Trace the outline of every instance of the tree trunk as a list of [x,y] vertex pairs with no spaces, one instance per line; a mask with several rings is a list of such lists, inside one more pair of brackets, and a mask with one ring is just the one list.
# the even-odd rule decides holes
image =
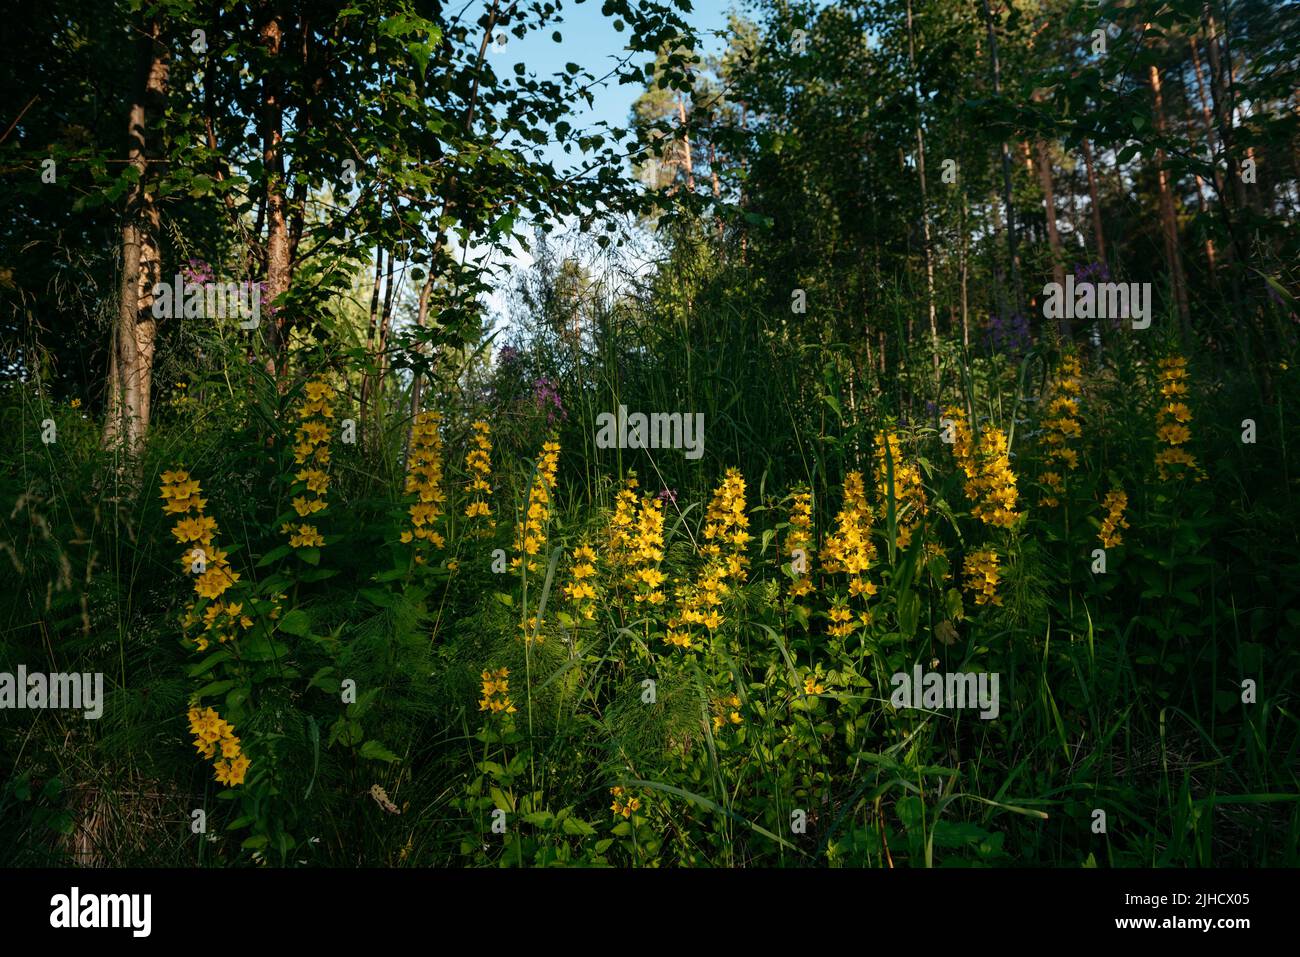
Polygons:
[[685,172],[687,192],[694,192],[694,183],[692,150],[687,125],[687,119],[684,100],[680,96],[677,100],[678,114],[682,132],[680,168]]
[[[1036,138],[1034,146],[1037,162],[1038,176],[1044,197],[1045,221],[1052,261],[1053,281],[1058,284],[1058,288],[1064,289],[1065,282],[1064,257],[1057,226],[1057,218],[1054,187],[1049,156],[1046,144],[1041,138]],[[1062,314],[1058,321],[1058,333],[1063,343],[1069,343],[1072,338],[1071,321],[1062,309]]]
[[1086,168],[1090,200],[1092,223],[1098,261],[1102,263],[1107,263],[1105,242],[1097,180],[1095,173],[1093,156],[1089,141],[1085,138],[1081,142]]
[[[1190,314],[1179,245],[1175,207],[1163,149],[1157,149],[1156,156],[1160,215],[1166,260],[1179,320],[1184,349],[1190,344]],[[1161,137],[1165,137],[1167,126],[1164,113],[1160,73],[1156,65],[1149,65],[1149,77],[1153,95],[1156,128]]]
[[140,41],[136,93],[129,112],[127,161],[138,176],[128,195],[122,230],[122,270],[119,305],[109,363],[109,390],[104,437],[105,445],[122,442],[126,455],[133,458],[141,451],[150,420],[152,376],[157,324],[152,312],[154,286],[161,280],[161,258],[159,250],[160,216],[150,181],[147,128],[150,115],[159,123],[164,115],[170,55],[163,41],[161,20],[155,16],[145,27]]
[[[1015,303],[1012,312],[1018,312],[1024,300],[1018,257],[1016,228],[1012,200],[1012,163],[1009,144],[1004,138],[1001,144],[1002,192],[1009,259],[1015,297]],[[993,95],[1000,98],[1000,62],[997,40],[988,0],[981,0],[989,45]]]
[[[920,92],[919,87],[916,91],[917,103],[915,122],[915,133],[917,144],[917,164],[921,197],[921,214],[926,275],[926,281],[931,353],[937,400],[940,386],[940,365],[936,310],[932,240],[928,214],[928,197],[925,161],[925,146],[920,107]],[[906,0],[906,17],[908,36],[909,65],[914,76],[916,72],[912,1]]]
[[[288,290],[290,271],[290,236],[288,224],[282,145],[284,98],[275,66],[269,66],[262,80],[262,157],[266,179],[266,300],[268,305]],[[270,313],[266,336],[269,349],[265,367],[282,389],[285,385],[284,376],[287,370],[286,317],[284,308],[272,310],[263,308],[263,313]],[[274,59],[281,56],[284,34],[280,13],[269,9],[267,18],[259,32],[268,56]]]

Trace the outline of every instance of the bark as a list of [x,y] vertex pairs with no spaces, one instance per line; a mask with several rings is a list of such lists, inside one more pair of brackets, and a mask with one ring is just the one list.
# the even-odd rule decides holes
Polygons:
[[1089,141],[1085,137],[1081,144],[1086,166],[1094,241],[1099,262],[1107,263],[1107,258],[1098,187],[1094,166],[1093,155]]
[[[1176,214],[1164,149],[1157,149],[1156,160],[1159,194],[1159,206],[1165,256],[1178,315],[1184,347],[1190,343],[1190,314],[1179,245]],[[1149,66],[1149,78],[1153,95],[1156,128],[1161,137],[1165,136],[1167,128],[1164,111],[1160,72],[1157,66],[1153,64]]]
[[[271,311],[265,307],[289,289],[290,265],[290,237],[288,225],[283,156],[283,116],[285,99],[274,64],[268,64],[262,83],[262,156],[266,179],[265,205],[267,230],[266,253],[266,288],[263,315]],[[284,308],[280,308],[266,323],[268,350],[266,367],[281,389],[285,387],[284,375],[287,371],[286,320]],[[284,36],[281,14],[270,9],[259,34],[268,55],[273,61],[281,56]]]
[[1225,186],[1222,176],[1222,172],[1215,158],[1214,127],[1210,105],[1202,75],[1202,67],[1194,36],[1189,41],[1193,65],[1193,70],[1206,138],[1216,192],[1221,198],[1224,194]]
[[684,101],[680,96],[677,100],[677,106],[679,121],[682,130],[681,147],[681,158],[678,166],[684,171],[686,178],[686,187],[688,192],[694,192],[694,183],[692,151],[687,125],[687,119]]
[[[1053,281],[1062,289],[1065,283],[1064,256],[1057,227],[1055,194],[1050,161],[1046,144],[1041,138],[1036,138],[1034,147],[1037,160],[1037,169],[1039,181],[1044,195],[1045,220],[1052,260]],[[1058,322],[1058,332],[1063,342],[1069,342],[1072,337],[1071,320],[1065,316],[1064,312]]]
[[[1015,220],[1012,202],[1012,164],[1009,144],[1004,138],[1001,144],[1002,192],[1009,261],[1016,300],[1012,312],[1018,311],[1024,299],[1019,266]],[[995,98],[1000,97],[1001,83],[1000,62],[997,39],[988,0],[981,0],[988,40],[993,94]]]
[[[1216,252],[1212,238],[1206,233],[1204,240],[1204,246],[1209,273],[1217,286],[1217,278],[1216,267],[1217,261]],[[1206,193],[1204,178],[1198,173],[1194,173],[1197,192],[1198,209],[1202,216],[1207,216],[1209,209]],[[1194,127],[1191,114],[1190,104],[1186,105],[1185,119],[1189,135]]]
[[[920,90],[916,90],[917,102],[915,121],[915,133],[917,144],[917,164],[921,197],[921,214],[926,275],[926,282],[931,352],[937,399],[940,382],[940,365],[936,310],[933,254],[931,233],[928,212],[928,198],[925,161],[925,146],[920,107]],[[916,72],[912,1],[907,0],[906,11],[909,63],[913,76]]]
[[161,20],[156,16],[146,24],[140,41],[136,91],[128,118],[128,163],[138,174],[127,200],[122,230],[122,270],[119,305],[109,363],[108,402],[104,439],[106,445],[121,442],[128,457],[135,457],[141,451],[150,421],[152,378],[157,324],[152,312],[154,285],[161,280],[161,259],[158,245],[160,215],[150,181],[148,125],[150,117],[161,119],[165,106],[169,67],[169,53],[164,42]]

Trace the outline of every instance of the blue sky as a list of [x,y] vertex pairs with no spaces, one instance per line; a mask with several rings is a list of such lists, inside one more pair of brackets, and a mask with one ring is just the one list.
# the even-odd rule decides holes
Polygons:
[[[563,71],[566,62],[574,62],[597,77],[604,75],[623,54],[629,34],[626,28],[620,33],[613,28],[613,19],[601,15],[601,0],[587,0],[581,3],[563,0],[562,22],[541,31],[530,32],[522,41],[509,34],[505,48],[497,53],[489,46],[489,56],[494,58],[494,68],[500,73],[511,71],[515,63],[523,62],[528,71],[540,77]],[[632,104],[641,91],[637,84],[618,85],[615,79],[594,91],[594,107],[575,114],[569,121],[575,129],[582,129],[602,120],[614,125],[626,125]],[[721,40],[709,32],[725,29],[728,11],[741,5],[733,0],[698,0],[684,17],[701,35],[700,52],[709,53],[721,50]],[[560,169],[570,166],[578,159],[577,153],[567,155],[552,144],[543,154]],[[485,4],[481,0],[475,0],[475,8],[465,14],[467,21],[476,18]],[[555,29],[561,33],[562,41],[558,44],[551,38]]]
[[[494,50],[494,44],[489,44],[488,54],[498,75],[512,74],[515,63],[522,62],[528,72],[542,78],[564,71],[567,62],[573,62],[597,77],[604,76],[624,54],[629,32],[614,30],[613,18],[601,15],[602,0],[562,0],[561,20],[520,39],[507,33],[504,49]],[[575,130],[583,130],[602,120],[613,126],[627,126],[633,102],[643,90],[638,84],[618,85],[616,78],[593,90],[593,107],[585,107],[566,118]],[[744,0],[697,0],[689,12],[678,11],[694,27],[700,38],[699,52],[705,54],[721,52],[724,44],[719,34],[726,28],[729,10],[744,9]],[[500,264],[490,282],[494,290],[484,297],[489,312],[495,315],[494,325],[504,321],[505,293],[513,272],[532,263],[530,253],[514,242],[512,252]],[[561,171],[580,164],[583,158],[575,146],[569,155],[553,142],[541,154]],[[492,0],[473,0],[462,18],[474,23]],[[562,248],[564,241],[561,229],[554,239]],[[551,34],[558,30],[562,41],[556,44]],[[640,62],[651,59],[647,54]]]

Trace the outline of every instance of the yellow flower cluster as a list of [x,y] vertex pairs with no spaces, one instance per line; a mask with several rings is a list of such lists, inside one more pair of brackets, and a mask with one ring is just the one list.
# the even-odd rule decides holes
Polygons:
[[742,718],[739,712],[741,702],[738,696],[731,694],[712,701],[712,713],[713,729],[715,733],[719,731],[727,724],[737,725],[742,723]]
[[625,818],[629,818],[633,813],[641,808],[641,803],[638,798],[627,794],[626,789],[620,786],[615,786],[609,790],[614,799],[610,809],[616,816],[620,815]]
[[877,587],[865,577],[876,556],[876,548],[871,539],[872,513],[866,499],[862,473],[856,471],[846,474],[843,493],[844,498],[842,507],[836,518],[836,528],[825,544],[823,567],[831,574],[842,573],[849,576],[849,592],[855,597],[863,595],[870,596],[876,594]]
[[[291,504],[299,517],[304,518],[327,508],[325,497],[329,486],[329,477],[324,468],[330,463],[330,422],[335,414],[332,404],[333,392],[327,383],[318,378],[307,382],[304,387],[304,398],[296,410],[299,420],[294,444],[295,464],[303,468],[295,476],[298,481],[306,482],[310,496],[300,495],[294,498]],[[280,531],[291,536],[290,543],[293,548],[322,547],[325,541],[314,525],[309,523],[284,524]]]
[[810,696],[823,694],[825,691],[825,687],[821,680],[821,675],[814,673],[809,673],[804,676],[803,691],[804,694]]
[[1009,466],[1009,451],[1005,434],[1002,430],[991,426],[985,429],[976,448],[963,412],[954,407],[945,410],[944,416],[952,421],[954,457],[965,476],[965,493],[972,505],[972,514],[987,525],[1010,528],[1020,516],[1015,510],[1017,499],[1016,479]]
[[1179,355],[1159,360],[1159,378],[1162,403],[1157,415],[1157,439],[1166,446],[1158,451],[1155,460],[1161,479],[1166,480],[1184,474],[1192,474],[1197,482],[1205,477],[1195,458],[1182,446],[1191,439],[1189,424],[1193,415],[1185,400],[1189,392],[1187,367],[1187,360]]
[[574,549],[571,556],[572,565],[571,574],[571,583],[564,587],[564,594],[568,601],[576,605],[576,610],[585,619],[590,620],[594,617],[597,594],[593,582],[596,572],[596,552],[590,545],[583,544]]
[[[906,548],[910,542],[915,526],[926,513],[927,505],[920,470],[916,464],[905,460],[898,435],[891,432],[876,434],[875,470],[878,494],[882,503],[887,503],[891,493],[895,503],[895,510],[897,534],[896,543],[899,548]],[[889,471],[892,467],[893,485],[891,490],[889,480]]]
[[524,556],[528,556],[527,569],[530,573],[538,569],[539,565],[535,559],[545,544],[553,493],[557,482],[558,459],[561,449],[559,443],[553,440],[544,442],[542,454],[529,493],[525,520],[516,524],[515,551],[519,553],[511,561],[512,567],[519,568]]
[[1099,539],[1103,548],[1109,548],[1113,545],[1122,544],[1123,538],[1118,529],[1129,527],[1129,523],[1123,518],[1127,505],[1127,494],[1121,490],[1111,490],[1105,497],[1102,504],[1107,511],[1107,515],[1103,521],[1099,533]]
[[203,652],[210,646],[209,636],[215,636],[219,643],[225,643],[234,639],[236,635],[235,628],[246,630],[253,627],[254,620],[243,612],[243,603],[214,601],[205,608],[201,618],[195,614],[193,604],[189,605],[181,621],[186,631],[201,622],[203,626],[201,633],[194,638],[197,651]]
[[658,567],[663,558],[664,537],[663,532],[664,517],[662,500],[647,498],[642,499],[630,543],[630,569],[628,575],[628,584],[637,589],[635,600],[638,604],[647,603],[653,606],[661,605],[666,599],[661,588],[666,576]]
[[812,527],[812,493],[805,489],[800,489],[795,492],[789,520],[790,530],[786,539],[786,553],[791,557],[796,577],[788,592],[791,598],[801,598],[813,591],[811,572],[814,553]]
[[1046,446],[1043,458],[1049,469],[1043,473],[1042,480],[1053,493],[1043,497],[1043,505],[1054,507],[1059,504],[1058,496],[1065,493],[1065,481],[1058,468],[1073,472],[1078,466],[1079,458],[1077,450],[1071,444],[1081,436],[1081,426],[1078,418],[1080,398],[1082,390],[1082,374],[1078,359],[1073,354],[1063,357],[1055,372],[1053,395],[1046,407],[1043,441]]
[[611,564],[616,571],[623,571],[631,564],[632,554],[631,544],[633,531],[636,521],[636,512],[639,499],[637,491],[638,481],[633,473],[626,479],[624,488],[619,491],[615,500],[615,508],[608,527],[609,559]]
[[693,625],[701,625],[713,632],[725,621],[719,610],[730,589],[725,580],[722,566],[717,563],[710,563],[702,569],[696,582],[691,585],[680,585],[676,591],[676,611],[667,623],[666,641],[671,645],[687,650],[694,648],[694,638],[689,627]]
[[[400,539],[403,543],[420,542],[441,550],[446,542],[436,526],[443,513],[446,497],[443,487],[443,446],[440,430],[442,418],[440,413],[425,410],[418,414],[413,426],[404,492],[418,496],[408,508],[412,528],[401,533]],[[424,563],[424,555],[416,553],[416,563]]]
[[[691,626],[702,625],[712,633],[725,621],[720,610],[731,588],[727,579],[743,582],[747,576],[748,557],[744,553],[751,538],[745,500],[746,484],[739,470],[731,467],[714,493],[705,520],[704,543],[699,550],[707,559],[693,584],[680,584],[676,589],[676,609],[667,622],[666,641],[672,646],[688,650],[695,647]],[[797,525],[791,540],[799,533]],[[809,527],[811,522],[809,497]]]
[[727,469],[722,483],[715,491],[705,518],[704,534],[705,542],[700,552],[713,561],[721,563],[723,570],[722,575],[741,583],[748,577],[745,569],[749,561],[744,551],[752,537],[748,531],[749,519],[746,513],[746,484],[739,469],[733,467]]
[[973,509],[973,514],[988,525],[1009,528],[1014,525],[1020,514],[1016,513],[1017,493],[1016,478],[1010,467],[1007,441],[1003,430],[990,426],[981,433],[979,445],[979,456],[981,464],[981,475],[978,485],[984,495]]
[[206,500],[201,497],[200,483],[182,469],[162,473],[160,494],[164,501],[164,513],[181,515],[171,533],[186,548],[180,559],[182,566],[198,574],[193,588],[200,597],[215,600],[219,598],[240,579],[240,575],[229,568],[226,552],[215,547],[214,540],[218,530],[216,520],[204,514]]
[[482,686],[481,690],[482,698],[479,703],[479,710],[483,712],[511,714],[517,711],[509,698],[508,669],[503,667],[494,671],[484,670],[481,674]]
[[993,604],[1002,605],[1002,597],[996,593],[999,580],[998,566],[999,558],[993,549],[977,550],[967,555],[964,564],[967,590],[973,593],[976,605]]
[[307,466],[295,474],[296,480],[306,483],[306,490],[311,497],[304,495],[294,498],[292,504],[299,517],[305,517],[325,509],[327,504],[325,500],[330,480],[328,473],[321,466],[328,465],[330,456],[328,438],[330,429],[329,422],[335,415],[331,400],[333,396],[331,387],[321,379],[313,379],[304,386],[305,397],[296,411],[300,421],[295,448],[296,464]]
[[243,783],[251,761],[242,753],[239,738],[235,736],[233,726],[222,719],[214,709],[191,707],[188,712],[190,731],[195,736],[194,744],[198,752],[207,760],[215,760],[220,752],[220,758],[215,765],[215,778],[218,783],[233,787]]
[[827,613],[831,623],[826,630],[829,636],[843,638],[851,634],[856,628],[869,626],[873,618],[868,610],[858,611],[856,624],[853,613],[847,605],[847,600],[842,596],[832,596],[832,604]]
[[474,447],[467,453],[465,461],[466,470],[471,477],[469,485],[470,500],[465,509],[465,516],[472,521],[481,518],[486,520],[485,527],[480,526],[475,529],[476,534],[486,534],[496,526],[488,500],[493,492],[490,482],[492,448],[489,423],[480,420],[472,423]]

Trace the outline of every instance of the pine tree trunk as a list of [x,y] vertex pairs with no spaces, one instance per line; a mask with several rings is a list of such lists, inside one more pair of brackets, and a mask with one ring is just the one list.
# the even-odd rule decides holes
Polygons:
[[[1046,228],[1052,260],[1053,281],[1058,284],[1058,288],[1065,289],[1064,255],[1057,226],[1057,217],[1054,188],[1050,160],[1046,143],[1040,138],[1035,138],[1034,150],[1037,161],[1037,172],[1041,188],[1043,192]],[[1058,321],[1058,333],[1063,343],[1069,343],[1072,338],[1072,328],[1070,320],[1063,309],[1062,314]]]
[[[1018,312],[1024,300],[1019,264],[1016,229],[1012,199],[1012,163],[1009,145],[1004,138],[1001,144],[1002,190],[1009,261],[1015,298],[1015,303],[1012,312]],[[988,38],[993,94],[995,98],[1001,96],[1000,62],[997,40],[988,0],[981,0]]]
[[[1190,314],[1178,238],[1176,214],[1164,150],[1159,148],[1156,153],[1160,216],[1164,243],[1165,256],[1175,303],[1177,309],[1184,348],[1190,344]],[[1167,127],[1164,112],[1160,73],[1156,65],[1149,65],[1149,77],[1153,95],[1156,128],[1161,137],[1165,136]]]
[[1094,239],[1098,261],[1102,263],[1107,263],[1107,257],[1097,180],[1094,167],[1093,155],[1089,141],[1085,137],[1081,144],[1085,161],[1089,192]]

